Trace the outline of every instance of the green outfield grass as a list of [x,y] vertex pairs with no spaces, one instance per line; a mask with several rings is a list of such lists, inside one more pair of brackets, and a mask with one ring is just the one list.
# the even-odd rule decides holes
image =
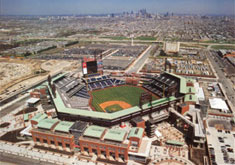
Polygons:
[[[139,87],[131,86],[123,85],[125,86],[121,86],[110,88],[104,89],[102,90],[94,91],[91,93],[92,97],[91,105],[97,110],[95,111],[103,111],[99,104],[109,101],[123,101],[133,106],[135,106],[139,104],[139,98],[141,94],[141,93],[145,92],[145,90]],[[114,106],[116,107],[110,106],[106,108],[108,112],[114,112],[114,109],[118,109],[116,111],[123,109],[119,106],[120,107]],[[154,97],[153,96],[153,100],[155,100],[158,98]]]

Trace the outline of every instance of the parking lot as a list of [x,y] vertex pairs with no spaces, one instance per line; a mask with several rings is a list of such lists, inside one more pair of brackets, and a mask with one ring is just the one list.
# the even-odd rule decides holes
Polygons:
[[207,122],[208,122],[208,127],[207,132],[208,130],[207,136],[207,140],[209,153],[209,157],[213,165],[216,161],[217,164],[233,164],[235,163],[234,144],[234,136],[231,131],[232,131],[231,125],[229,120],[222,119],[218,118],[219,119],[214,118],[210,118]]
[[[173,73],[185,75],[205,76],[214,76],[209,64],[206,60],[202,61],[203,60],[185,59],[181,59],[169,57],[168,58],[166,57],[168,61],[171,65],[171,71],[173,71]],[[153,58],[149,58],[147,62],[143,68],[142,71],[151,72],[157,72],[157,73],[165,70],[165,58],[155,58],[151,57]]]

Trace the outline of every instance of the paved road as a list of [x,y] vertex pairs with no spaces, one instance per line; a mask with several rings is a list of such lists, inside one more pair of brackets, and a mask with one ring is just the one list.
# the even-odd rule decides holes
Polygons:
[[137,73],[140,68],[145,61],[146,60],[147,60],[150,55],[151,50],[155,47],[152,45],[151,46],[151,47],[134,62],[136,63],[132,63],[134,64],[128,68],[125,72],[128,73]]
[[218,82],[220,82],[223,86],[226,92],[226,94],[228,98],[231,102],[233,105],[234,107],[235,105],[235,91],[234,91],[232,82],[226,77],[224,72],[221,70],[223,66],[222,62],[218,60],[217,59],[217,63],[214,58],[217,58],[214,56],[218,56],[216,54],[212,52],[212,53],[208,51],[206,51],[206,54],[208,58],[213,66],[218,76]]
[[1,118],[15,110],[17,108],[23,105],[26,100],[30,98],[30,94],[29,96],[22,99],[21,99],[13,104],[7,107],[2,109],[0,112],[0,116]]
[[14,165],[46,165],[44,164],[49,165],[54,165],[54,164],[47,162],[45,162],[38,160],[28,158],[15,155],[6,153],[0,153],[0,164],[2,164],[3,165],[8,163]]

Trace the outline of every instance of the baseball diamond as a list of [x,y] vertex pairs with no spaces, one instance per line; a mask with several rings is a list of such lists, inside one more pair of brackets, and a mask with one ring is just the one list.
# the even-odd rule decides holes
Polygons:
[[[111,113],[117,111],[129,108],[135,106],[139,104],[139,98],[141,94],[142,93],[146,91],[143,88],[134,86],[126,85],[122,85],[124,86],[121,86],[109,88],[98,90],[91,92],[91,107],[93,107],[93,110],[98,111]],[[155,96],[153,96],[153,100],[155,100],[158,98]]]

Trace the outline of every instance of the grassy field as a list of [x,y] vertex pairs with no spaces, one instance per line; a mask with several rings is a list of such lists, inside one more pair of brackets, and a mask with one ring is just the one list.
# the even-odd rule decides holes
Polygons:
[[154,41],[158,38],[155,37],[147,36],[143,36],[135,38],[137,40],[150,40]]
[[104,37],[100,37],[102,38],[114,40],[128,40],[128,38],[124,36],[106,36]]
[[[118,86],[120,87],[109,88],[92,92],[91,94],[93,98],[91,103],[92,105],[96,110],[97,111],[103,111],[99,104],[109,101],[123,101],[133,106],[135,106],[139,104],[139,98],[141,94],[141,93],[146,92],[141,88],[133,86]],[[117,111],[123,109],[119,106],[110,106],[106,108],[107,112],[112,112],[116,110]],[[153,100],[158,99],[155,97],[153,97]]]
[[202,41],[202,43],[216,43],[229,44],[235,44],[235,41],[222,41],[224,40],[218,41],[214,40],[210,40],[208,41]]
[[222,49],[231,50],[235,50],[235,46],[233,45],[214,45],[210,47],[217,50]]

